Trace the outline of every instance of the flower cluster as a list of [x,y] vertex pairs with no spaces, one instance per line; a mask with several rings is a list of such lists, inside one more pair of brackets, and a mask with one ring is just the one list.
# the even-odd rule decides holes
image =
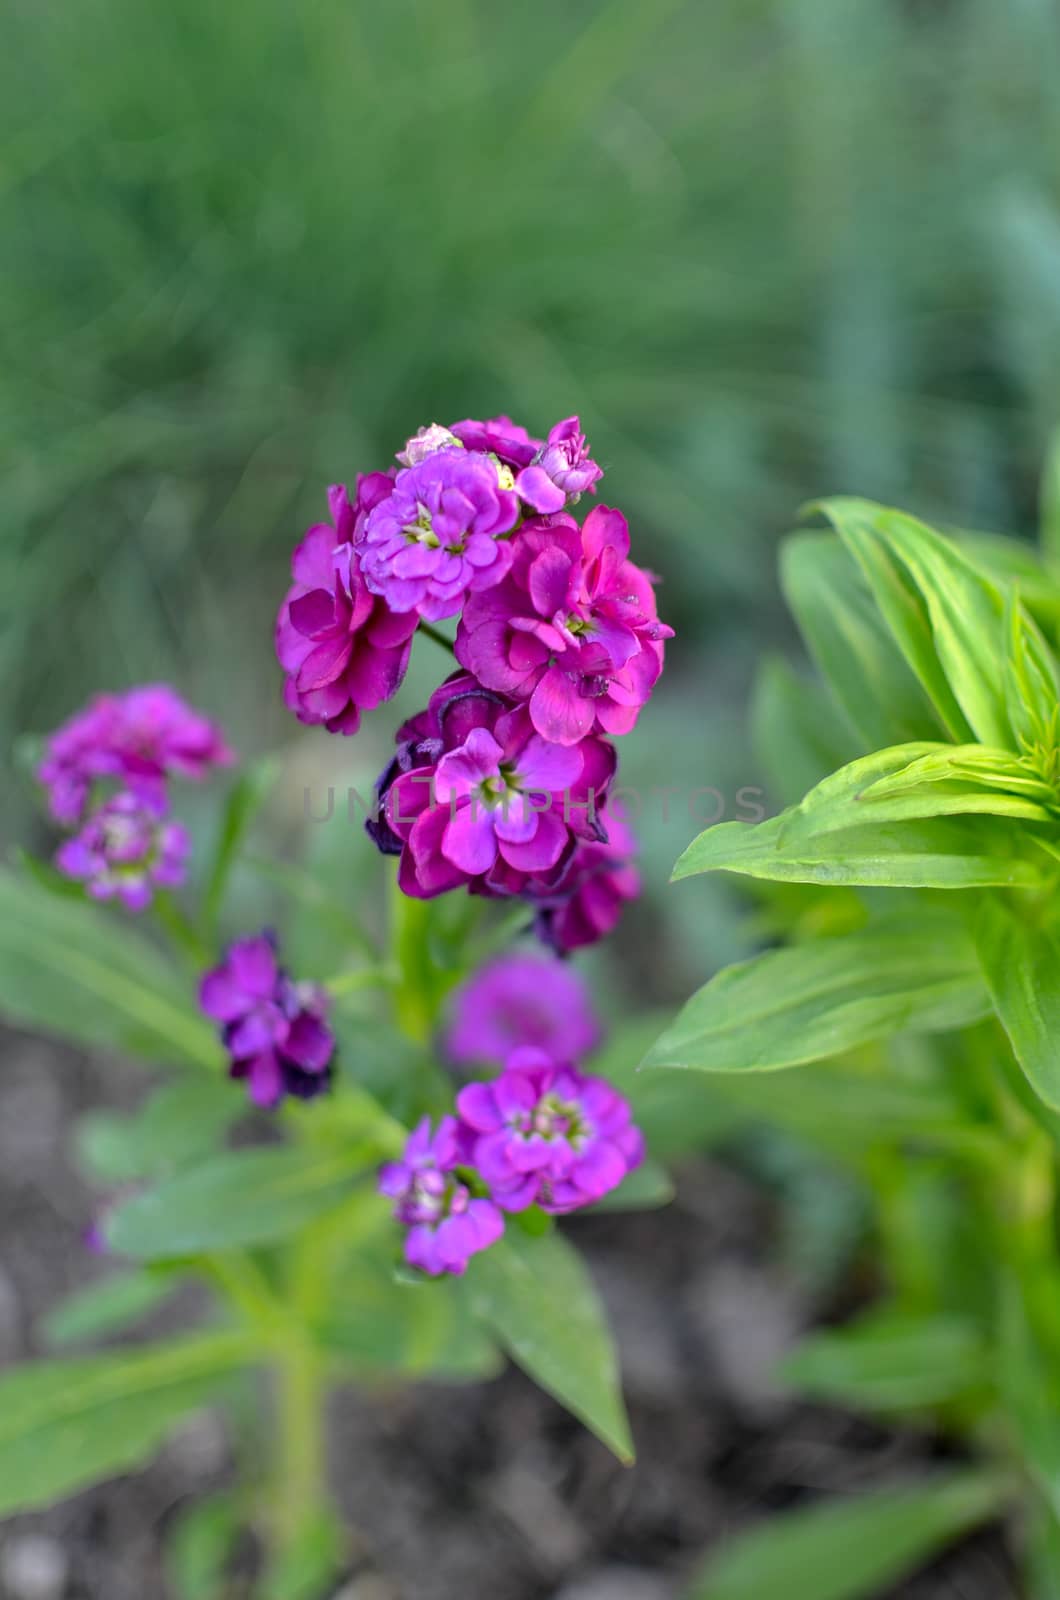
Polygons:
[[456,1095],[456,1116],[443,1117],[433,1138],[426,1118],[410,1136],[401,1160],[385,1166],[380,1176],[380,1192],[395,1201],[394,1217],[406,1227],[405,1260],[431,1275],[465,1272],[469,1257],[492,1244],[503,1232],[504,1216],[535,1205],[557,1216],[591,1205],[616,1188],[643,1159],[644,1143],[625,1098],[604,1079],[583,1073],[570,1058],[598,1042],[598,1029],[580,981],[570,969],[555,961],[513,955],[500,958],[469,981],[458,995],[449,1041],[450,1054],[464,1060],[500,1056],[504,1068],[494,1079],[467,1083]]
[[278,962],[275,936],[268,932],[232,943],[222,963],[204,975],[200,987],[200,1004],[205,1014],[220,1024],[221,1038],[230,1059],[229,1076],[246,1080],[250,1098],[261,1107],[274,1107],[287,1095],[307,1101],[329,1088],[335,1041],[327,1022],[327,994],[315,984],[294,983]]
[[396,753],[380,780],[370,832],[380,849],[400,856],[399,881],[404,893],[424,899],[461,887],[484,896],[522,897],[533,906],[537,931],[562,953],[603,936],[638,887],[628,832],[606,815],[606,800],[618,764],[611,738],[631,731],[660,674],[671,629],[658,620],[652,575],[631,561],[629,527],[619,511],[596,504],[580,524],[573,508],[603,477],[575,416],[557,423],[542,441],[504,416],[422,427],[397,455],[398,468],[359,476],[352,498],[342,486],[330,490],[331,523],[314,525],[294,552],[291,586],[280,609],[275,636],[288,705],[300,720],[348,735],[359,729],[361,714],[393,696],[403,680],[417,627],[456,617],[454,650],[460,669],[438,688],[424,712],[398,729]]
[[36,775],[47,790],[50,810],[56,821],[76,830],[58,849],[54,861],[62,874],[85,884],[87,894],[98,899],[118,898],[129,910],[140,911],[150,903],[154,889],[176,887],[183,881],[190,842],[184,827],[169,819],[168,779],[174,776],[201,780],[213,767],[231,763],[233,756],[217,726],[185,703],[169,685],[153,683],[118,694],[99,694],[49,737]]

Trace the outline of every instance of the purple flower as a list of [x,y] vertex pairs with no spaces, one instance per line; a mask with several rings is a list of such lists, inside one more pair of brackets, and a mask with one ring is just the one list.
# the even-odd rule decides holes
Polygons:
[[604,1079],[584,1075],[571,1065],[554,1063],[542,1050],[525,1049],[514,1052],[504,1072],[493,1081],[468,1085],[457,1095],[457,1110],[466,1130],[467,1153],[501,1209],[517,1212],[536,1202],[548,1212],[564,1213],[592,1204],[617,1187],[643,1159],[645,1141],[632,1121],[629,1103]]
[[409,1137],[401,1160],[384,1166],[379,1177],[379,1192],[396,1201],[394,1217],[409,1228],[405,1243],[405,1257],[409,1264],[433,1276],[448,1273],[463,1275],[470,1257],[498,1241],[504,1230],[504,1220],[496,1205],[490,1199],[474,1198],[454,1171],[460,1158],[460,1130],[455,1118],[443,1117],[432,1139],[430,1117],[425,1117]]
[[541,441],[530,436],[526,429],[505,415],[500,415],[484,422],[468,419],[453,423],[449,431],[469,450],[491,454],[515,473],[528,466],[544,447]]
[[87,895],[98,900],[119,899],[130,911],[141,911],[151,903],[154,888],[179,886],[184,880],[186,862],[192,846],[187,832],[180,824],[167,820],[135,794],[124,790],[102,803],[84,822],[78,832],[61,845],[54,858],[59,872],[84,884]]
[[372,592],[382,597],[393,613],[415,612],[429,621],[458,613],[468,593],[476,592],[499,582],[511,562],[511,546],[498,536],[511,532],[519,517],[519,502],[511,487],[511,474],[483,455],[459,447],[439,450],[398,474],[391,494],[369,512],[358,548],[365,579]]
[[234,758],[217,725],[193,709],[167,684],[154,684],[134,688],[123,693],[98,695],[50,736],[37,776],[48,788],[51,813],[60,823],[73,824],[82,818],[94,781],[114,779],[162,812],[165,808],[165,778],[174,775],[200,780],[212,766],[230,764]]
[[395,694],[405,675],[418,618],[414,612],[395,614],[368,589],[352,540],[373,509],[390,495],[394,481],[385,473],[358,477],[356,503],[351,503],[343,485],[328,490],[334,524],[313,525],[292,554],[292,575],[295,580],[281,607],[276,626],[276,653],[287,675],[284,699],[301,722],[324,725],[330,733],[354,734],[358,729],[362,710],[372,709]]
[[529,882],[524,893],[537,905],[536,930],[543,941],[560,956],[596,942],[614,929],[626,902],[641,894],[641,877],[631,862],[637,845],[626,822],[609,814],[604,819],[608,834],[607,842],[581,841],[566,863],[562,872],[549,881]]
[[617,736],[631,730],[663,667],[664,640],[673,630],[658,621],[652,579],[628,559],[629,533],[624,516],[602,505],[591,510],[582,529],[567,515],[527,522],[514,542],[510,574],[496,588],[469,598],[456,635],[456,656],[485,686],[529,702],[531,722],[543,738],[573,746],[593,729]]
[[531,464],[520,471],[516,479],[515,488],[521,499],[539,513],[546,514],[561,511],[568,502],[576,502],[582,493],[595,490],[595,485],[603,475],[602,470],[590,457],[587,442],[581,431],[578,416],[572,416],[556,424],[551,430],[546,443],[535,456]]
[[517,1047],[536,1046],[557,1059],[578,1060],[599,1044],[600,1031],[583,978],[567,964],[529,954],[511,953],[497,957],[463,984],[454,994],[452,1020],[446,1041],[449,1057],[459,1065],[488,1062],[503,1063]]
[[403,848],[398,881],[406,894],[427,898],[466,883],[488,893],[518,893],[530,876],[557,870],[578,839],[602,837],[597,808],[603,802],[616,765],[613,746],[591,736],[568,748],[550,743],[535,733],[526,710],[484,689],[469,675],[458,673],[436,692],[426,714],[407,727],[406,768],[393,777],[386,794],[386,823]]
[[309,1100],[328,1089],[335,1038],[326,1022],[327,994],[316,985],[294,983],[278,963],[274,937],[268,932],[232,943],[222,964],[203,975],[200,987],[200,1005],[205,1014],[221,1024],[221,1037],[231,1058],[229,1074],[233,1079],[246,1079],[251,1099],[260,1106],[274,1107],[287,1095]]

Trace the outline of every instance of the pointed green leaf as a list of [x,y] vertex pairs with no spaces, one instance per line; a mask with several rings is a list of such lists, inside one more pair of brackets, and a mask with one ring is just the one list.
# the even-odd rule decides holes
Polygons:
[[207,1399],[223,1379],[256,1359],[256,1345],[244,1332],[208,1334],[141,1349],[126,1349],[78,1361],[38,1363],[11,1371],[0,1380],[0,1516],[44,1506],[99,1479],[132,1469],[151,1454],[177,1422]]
[[589,1427],[624,1463],[633,1461],[633,1447],[621,1392],[616,1353],[603,1308],[589,1274],[578,1252],[556,1230],[534,1238],[511,1226],[497,1244],[471,1261],[467,1281],[476,1311],[516,1362],[542,1387]]
[[177,1286],[175,1275],[159,1272],[131,1272],[113,1274],[70,1295],[50,1311],[44,1319],[43,1332],[49,1344],[57,1348],[84,1341],[99,1339],[123,1330],[141,1320],[172,1296]]
[[968,1472],[925,1479],[905,1487],[879,1490],[847,1500],[813,1505],[777,1516],[728,1542],[691,1591],[690,1600],[841,1600],[872,1600],[958,1538],[998,1513],[1004,1502],[1003,1486],[987,1475]]
[[937,739],[943,730],[927,696],[890,636],[856,564],[836,539],[827,534],[803,532],[790,536],[781,548],[781,586],[813,657],[864,746],[872,748],[919,739]]
[[845,1327],[812,1333],[782,1363],[777,1375],[789,1386],[809,1396],[876,1413],[899,1412],[937,1406],[971,1395],[990,1381],[990,1357],[974,1324],[955,1317],[911,1317],[888,1311],[874,1311]]
[[122,1185],[146,1176],[160,1176],[202,1159],[221,1142],[224,1133],[248,1110],[243,1086],[219,1076],[197,1074],[185,1076],[158,1089],[131,1117],[102,1112],[84,1117],[77,1127],[78,1155],[88,1171],[103,1182]]
[[972,945],[959,919],[942,913],[927,913],[916,928],[883,933],[872,929],[769,952],[721,972],[694,995],[648,1053],[643,1065],[722,1073],[770,1071],[833,1056],[874,1039],[904,1030],[943,1031],[967,1025],[989,1014],[990,1004]]
[[13,1021],[85,1043],[114,1046],[161,1063],[187,1061],[215,1068],[220,1063],[220,1050],[212,1029],[197,1011],[191,990],[130,922],[123,926],[120,915],[54,895],[37,883],[0,868],[0,1012]]
[[369,1169],[379,1157],[378,1147],[368,1144],[337,1152],[303,1147],[242,1150],[221,1154],[113,1208],[104,1226],[108,1244],[115,1252],[142,1260],[163,1260],[268,1243],[288,1236],[313,1218],[338,1204],[347,1193],[355,1177]]
[[851,827],[817,838],[787,840],[785,834],[792,817],[791,811],[753,826],[739,822],[717,824],[698,836],[679,859],[672,874],[675,881],[700,872],[723,870],[775,881],[849,885],[952,889],[997,886],[1035,886],[1043,880],[1039,867],[1010,853],[1018,841],[1003,819],[938,819],[894,824]]
[[1048,1106],[1060,1110],[1060,939],[1052,929],[1031,926],[996,897],[988,897],[978,909],[974,932],[981,965],[996,1011],[1018,1061],[1033,1088]]

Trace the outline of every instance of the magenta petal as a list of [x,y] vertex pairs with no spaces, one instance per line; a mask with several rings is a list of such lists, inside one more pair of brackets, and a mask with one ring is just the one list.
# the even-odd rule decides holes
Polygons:
[[528,575],[530,596],[537,611],[543,617],[552,617],[555,613],[569,608],[572,567],[571,559],[559,548],[552,546],[542,551],[531,564]]
[[457,809],[455,816],[447,825],[443,837],[442,850],[447,859],[471,876],[476,876],[487,871],[496,859],[497,847],[492,815],[488,809],[473,801]]
[[283,1080],[281,1067],[278,1059],[272,1051],[255,1058],[249,1065],[246,1075],[251,1099],[258,1105],[264,1108],[270,1108],[276,1105],[283,1096]]
[[457,1110],[462,1120],[479,1133],[491,1132],[499,1126],[500,1116],[491,1085],[483,1082],[474,1082],[461,1089],[456,1098]]
[[452,796],[460,797],[467,794],[488,778],[497,773],[504,750],[485,728],[479,727],[471,730],[461,747],[441,757],[436,770],[435,791],[440,799],[447,800]]
[[531,465],[523,469],[515,479],[515,488],[519,496],[536,511],[542,514],[548,514],[562,510],[566,501],[566,496],[563,490],[558,487],[540,466]]
[[518,760],[519,779],[524,788],[546,792],[561,792],[579,779],[583,769],[583,759],[580,747],[553,743],[535,733],[528,741]]
[[269,939],[264,935],[234,942],[229,951],[228,966],[232,979],[246,994],[258,998],[272,998],[277,974],[277,966],[274,948]]
[[576,745],[591,729],[595,719],[594,701],[579,693],[578,680],[554,665],[544,673],[530,700],[530,714],[534,727],[544,739],[559,745]]
[[559,860],[568,841],[568,830],[561,817],[551,812],[544,812],[537,815],[537,827],[532,838],[524,843],[501,840],[500,851],[506,861],[512,866],[531,873],[541,872],[553,867]]
[[322,588],[316,588],[291,600],[289,607],[290,622],[297,632],[308,638],[324,632],[335,623],[335,606],[333,594]]

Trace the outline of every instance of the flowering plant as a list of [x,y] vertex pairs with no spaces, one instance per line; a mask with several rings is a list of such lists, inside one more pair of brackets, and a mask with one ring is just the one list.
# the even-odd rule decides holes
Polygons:
[[825,684],[821,688],[776,665],[765,675],[755,711],[764,762],[787,809],[756,826],[730,822],[708,829],[680,857],[676,878],[719,870],[747,876],[784,943],[713,977],[648,1051],[647,1067],[710,1074],[707,1091],[799,1133],[860,1185],[871,1221],[873,1304],[850,1323],[810,1335],[787,1359],[782,1376],[797,1393],[882,1416],[934,1422],[966,1464],[834,1504],[802,1505],[732,1541],[709,1565],[695,1593],[703,1599],[774,1591],[839,1600],[882,1593],[949,1542],[989,1519],[1003,1521],[1034,1598],[1060,1594],[1058,1495],[1060,1350],[1057,1180],[1060,1149],[1060,928],[1056,890],[1060,842],[1060,504],[1048,488],[1041,551],[987,536],[946,537],[914,518],[861,500],[832,500],[816,508],[833,531],[796,533],[783,551],[783,586]]
[[[625,1461],[633,1453],[607,1321],[580,1256],[554,1220],[591,1207],[663,1203],[670,1193],[664,1169],[646,1155],[655,1103],[592,1062],[603,1035],[582,977],[560,958],[607,935],[639,889],[631,830],[607,809],[619,735],[632,729],[660,674],[668,629],[657,617],[652,576],[633,563],[625,518],[598,503],[579,521],[578,503],[602,478],[575,417],[558,423],[542,441],[502,417],[420,429],[390,467],[329,490],[329,520],[312,525],[296,548],[274,635],[287,706],[301,724],[348,737],[399,689],[420,635],[452,656],[424,710],[400,724],[366,829],[392,878],[388,935],[379,943],[360,926],[349,897],[288,863],[249,859],[249,832],[277,777],[275,760],[244,766],[231,788],[211,846],[180,821],[179,780],[210,780],[237,760],[220,728],[164,684],[98,696],[47,739],[36,771],[62,838],[50,865],[26,856],[0,879],[5,912],[0,1002],[13,1019],[139,1054],[173,1072],[133,1115],[94,1114],[84,1128],[80,1154],[105,1193],[88,1240],[114,1270],[53,1314],[46,1333],[58,1345],[122,1332],[193,1278],[207,1289],[208,1314],[195,1333],[84,1357],[39,1361],[0,1380],[0,1512],[36,1506],[142,1461],[189,1408],[236,1401],[235,1379],[264,1368],[274,1394],[275,1464],[262,1478],[260,1444],[250,1443],[245,1484],[204,1513],[226,1530],[216,1549],[216,1593],[240,1530],[259,1535],[263,1592],[274,1600],[315,1593],[342,1567],[346,1538],[328,1508],[323,1429],[331,1385],[399,1373],[466,1379],[492,1374],[505,1350]],[[245,915],[239,875],[253,864],[310,914],[312,957],[283,912],[273,928]]]

